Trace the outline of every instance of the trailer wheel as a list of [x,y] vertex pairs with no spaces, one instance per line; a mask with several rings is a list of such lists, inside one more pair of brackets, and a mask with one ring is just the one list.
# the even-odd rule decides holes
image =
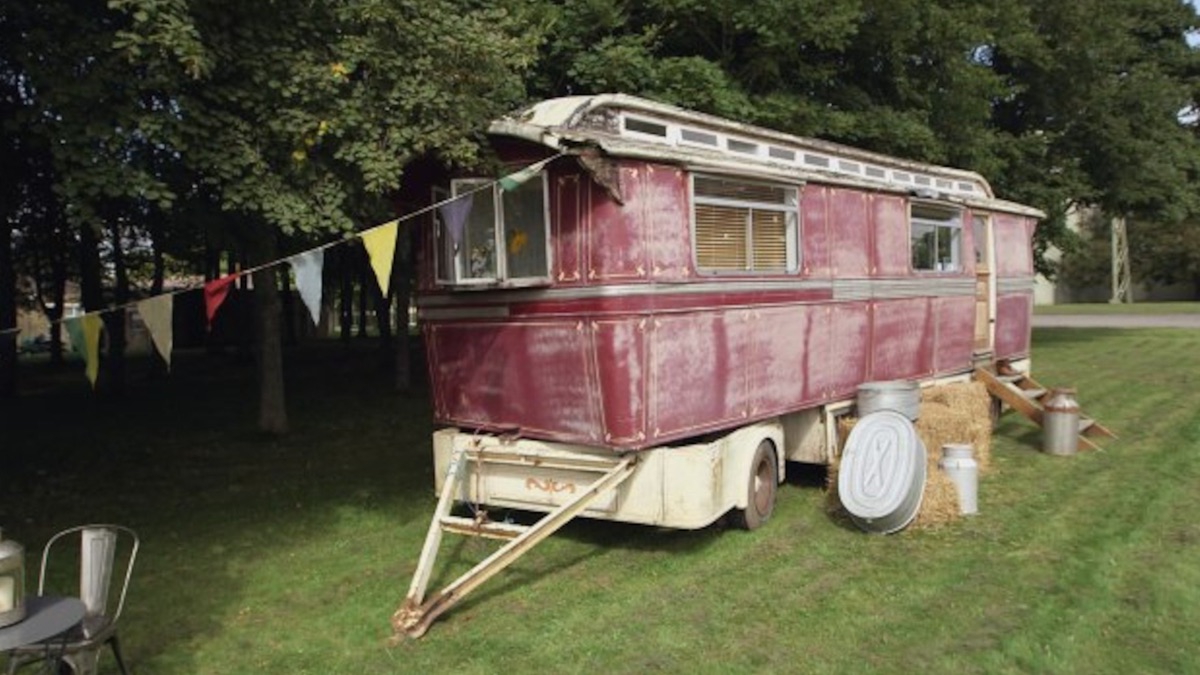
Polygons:
[[747,507],[743,509],[735,509],[731,514],[732,524],[740,529],[751,530],[757,529],[771,517],[774,508],[778,483],[778,472],[774,447],[770,440],[763,439],[758,446],[751,464],[751,469],[748,479]]

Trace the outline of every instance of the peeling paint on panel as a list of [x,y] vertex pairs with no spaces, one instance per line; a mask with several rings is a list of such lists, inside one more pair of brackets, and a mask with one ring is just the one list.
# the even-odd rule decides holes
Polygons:
[[831,272],[830,253],[830,241],[828,229],[828,208],[829,204],[828,189],[824,186],[809,184],[804,186],[802,193],[801,239],[802,245],[801,265],[805,276],[827,278]]
[[443,420],[467,426],[521,430],[533,433],[564,433],[580,441],[600,441],[599,424],[592,399],[596,394],[585,360],[586,337],[577,330],[575,321],[560,322],[500,323],[469,323],[432,326],[428,333],[431,350],[431,367],[437,375],[434,384]]
[[643,227],[649,232],[649,255],[652,262],[653,278],[666,281],[686,279],[690,274],[691,265],[690,210],[688,199],[688,178],[682,171],[676,168],[658,168],[647,175],[642,202]]
[[584,238],[582,193],[579,175],[565,175],[558,178],[554,194],[555,206],[552,234],[554,241],[554,261],[557,272],[555,276],[560,285],[569,285],[582,279],[581,269],[582,257],[580,249]]
[[593,325],[594,352],[598,370],[600,394],[603,404],[603,429],[606,442],[619,445],[628,444],[645,437],[646,419],[644,389],[647,385],[644,369],[646,344],[646,329],[638,318],[596,321]]
[[832,252],[832,272],[835,277],[849,277],[868,276],[869,269],[870,234],[866,193],[844,189],[830,189],[831,204],[829,221],[830,241]]
[[971,367],[974,344],[975,314],[975,300],[971,297],[934,298],[934,315],[937,329],[937,341],[934,356],[934,371],[941,373],[961,370]]
[[905,299],[874,302],[873,333],[873,346],[871,380],[908,379],[931,374],[934,343],[934,324],[930,310],[929,298]]
[[908,275],[910,271],[909,241],[907,209],[904,198],[892,195],[871,194],[873,250],[872,275],[883,277]]
[[1030,238],[1029,219],[1005,214],[997,214],[994,218],[993,224],[998,276],[1004,277],[1019,276],[1029,276],[1033,274],[1032,246]]
[[1027,355],[1030,349],[1032,293],[1016,293],[997,296],[997,315],[995,341],[995,350],[997,358],[1008,358]]
[[591,223],[589,255],[589,278],[596,280],[629,280],[645,278],[647,241],[644,219],[645,202],[647,198],[644,173],[635,166],[624,164],[620,168],[626,199],[624,206],[616,203],[604,190],[591,190]]
[[753,415],[786,410],[805,398],[808,378],[806,368],[808,351],[805,346],[811,327],[810,315],[821,308],[800,305],[774,308],[766,308],[756,313],[751,336],[755,346],[753,361],[747,366]]

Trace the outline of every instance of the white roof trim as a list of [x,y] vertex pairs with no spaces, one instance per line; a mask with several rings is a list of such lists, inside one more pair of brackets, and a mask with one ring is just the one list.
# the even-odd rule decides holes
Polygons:
[[[591,95],[549,99],[494,122],[488,131],[493,134],[520,138],[556,149],[579,143],[597,144],[612,155],[667,160],[700,168],[719,169],[748,175],[767,174],[799,182],[816,180],[898,192],[923,193],[931,197],[1044,218],[1038,209],[996,199],[987,181],[977,173],[902,159],[815,139],[800,137],[622,94]],[[716,143],[696,142],[698,136],[711,136]],[[632,119],[639,129],[628,129],[626,120]],[[684,140],[685,130],[692,140]]]

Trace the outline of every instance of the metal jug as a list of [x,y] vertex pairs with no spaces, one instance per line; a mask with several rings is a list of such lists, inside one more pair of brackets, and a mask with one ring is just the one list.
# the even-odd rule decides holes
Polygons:
[[3,539],[0,531],[0,627],[11,625],[24,619],[26,614],[24,594],[24,548],[17,542]]
[[1075,390],[1068,388],[1055,388],[1050,390],[1043,404],[1044,411],[1043,426],[1043,448],[1046,453],[1056,455],[1073,455],[1078,451],[1080,410],[1075,397]]

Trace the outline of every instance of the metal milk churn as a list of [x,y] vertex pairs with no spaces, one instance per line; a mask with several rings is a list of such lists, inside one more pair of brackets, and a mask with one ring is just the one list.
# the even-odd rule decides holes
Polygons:
[[24,595],[24,548],[17,542],[3,539],[0,532],[0,627],[8,626],[24,619],[26,614]]
[[1075,390],[1070,388],[1052,388],[1043,402],[1044,413],[1043,422],[1043,449],[1046,453],[1056,455],[1074,455],[1078,450],[1080,410],[1075,397]]
[[955,486],[957,490],[959,501],[960,513],[964,515],[970,515],[978,513],[977,498],[978,472],[978,465],[973,456],[973,447],[968,444],[945,444],[942,448],[942,455],[938,465]]

